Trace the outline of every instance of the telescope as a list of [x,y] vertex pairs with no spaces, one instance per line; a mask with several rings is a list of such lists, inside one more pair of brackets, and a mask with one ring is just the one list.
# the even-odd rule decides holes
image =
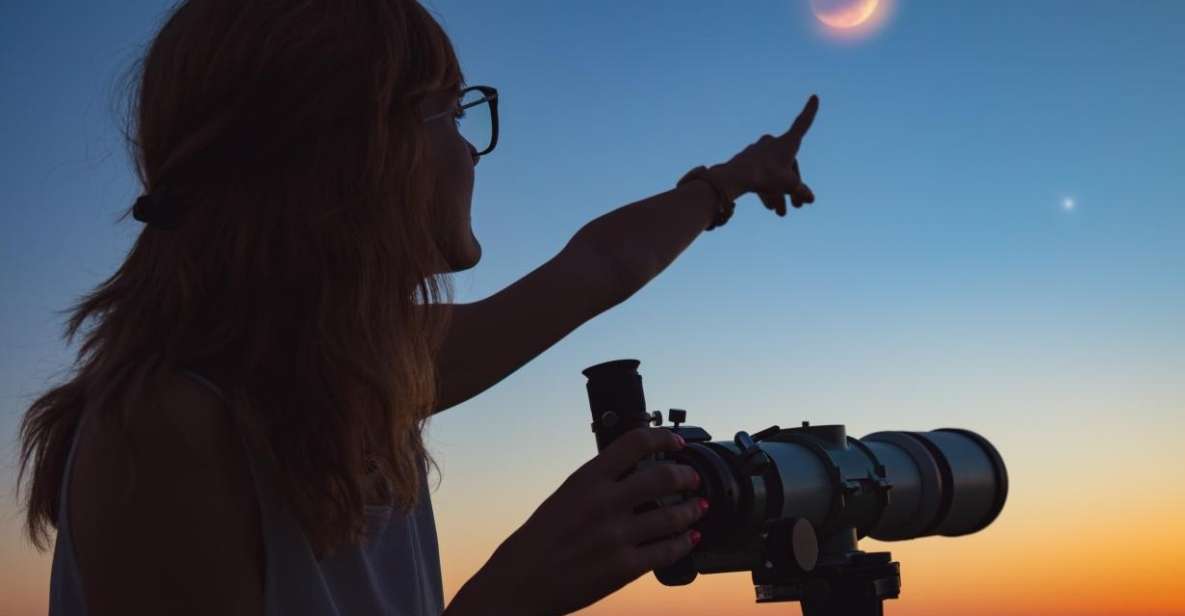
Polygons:
[[883,600],[900,596],[900,566],[888,552],[862,552],[856,543],[865,536],[889,542],[933,535],[960,536],[983,530],[1000,514],[1007,496],[1007,472],[1000,454],[986,439],[969,430],[946,428],[925,432],[879,431],[858,439],[847,436],[844,425],[802,425],[786,429],[775,425],[753,433],[738,431],[732,440],[715,441],[703,428],[686,425],[686,410],[669,408],[667,427],[660,411],[647,412],[638,360],[624,359],[594,365],[584,370],[598,452],[631,429],[652,425],[680,434],[687,445],[677,452],[655,454],[640,462],[636,470],[655,464],[674,463],[692,466],[702,478],[698,489],[639,506],[638,512],[704,496],[712,507],[694,526],[703,536],[692,552],[674,564],[654,570],[657,580],[669,586],[690,584],[699,574],[751,571],[757,602],[800,602],[804,616],[883,616]]

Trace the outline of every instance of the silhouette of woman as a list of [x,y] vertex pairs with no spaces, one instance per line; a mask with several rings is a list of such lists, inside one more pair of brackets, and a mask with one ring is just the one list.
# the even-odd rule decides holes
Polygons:
[[493,386],[589,319],[625,300],[670,264],[702,232],[726,223],[736,197],[752,191],[779,216],[815,198],[799,176],[796,153],[818,107],[814,96],[785,135],[765,135],[725,163],[694,169],[673,189],[617,209],[586,224],[555,257],[497,294],[476,303],[452,304],[447,274],[478,264],[482,252],[468,221],[475,166],[495,145],[468,143],[454,122],[464,113],[491,113],[496,128],[497,90],[488,86],[467,88],[451,43],[436,21],[414,0],[328,1],[187,0],[173,8],[135,72],[128,140],[144,193],[129,213],[147,224],[117,272],[73,306],[65,331],[68,342],[89,322],[71,377],[34,400],[22,422],[21,470],[29,536],[43,550],[55,539],[49,613],[59,616],[90,614],[557,614],[578,610],[691,551],[699,536],[691,527],[708,504],[696,500],[636,515],[634,505],[697,487],[691,467],[666,465],[621,477],[647,454],[683,447],[679,437],[658,429],[636,429],[579,468],[499,548],[444,609],[436,534],[426,478],[430,457],[420,435],[428,418]]

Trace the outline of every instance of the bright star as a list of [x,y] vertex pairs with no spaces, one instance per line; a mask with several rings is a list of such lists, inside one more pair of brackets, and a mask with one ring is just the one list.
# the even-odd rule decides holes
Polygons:
[[1063,209],[1067,210],[1071,210],[1075,207],[1075,203],[1073,197],[1065,197],[1062,201],[1062,205]]

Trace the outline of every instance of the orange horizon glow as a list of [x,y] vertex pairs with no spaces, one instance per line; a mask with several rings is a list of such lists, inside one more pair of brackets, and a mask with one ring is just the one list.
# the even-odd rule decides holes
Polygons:
[[[860,541],[863,551],[889,551],[901,565],[902,586],[900,598],[884,602],[888,616],[1185,616],[1185,604],[1179,592],[1179,555],[1185,552],[1185,492],[1162,489],[1177,484],[1171,430],[1162,430],[1129,442],[1104,434],[1071,434],[1080,447],[1051,459],[1036,451],[1037,435],[999,433],[998,442],[1010,463],[1010,498],[999,518],[984,531],[956,538],[930,537],[898,542]],[[533,476],[508,489],[484,480],[479,470],[488,460],[460,453],[446,461],[453,469],[432,497],[439,536],[445,600],[449,600],[561,479],[562,469]],[[688,586],[666,587],[649,574],[576,614],[580,616],[626,616],[667,613],[685,616],[799,614],[794,604],[756,604],[748,572],[702,575]],[[0,505],[0,518],[10,525],[0,546],[0,588],[5,616],[44,614],[48,603],[50,552],[35,553],[16,532],[17,510]],[[1092,485],[1064,480],[1076,469],[1090,474]],[[1121,461],[1132,457],[1147,473],[1135,473]]]

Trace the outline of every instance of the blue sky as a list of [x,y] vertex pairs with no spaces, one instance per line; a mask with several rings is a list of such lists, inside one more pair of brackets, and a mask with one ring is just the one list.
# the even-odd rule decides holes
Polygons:
[[[1185,3],[1173,1],[897,2],[886,24],[864,40],[841,42],[819,35],[806,0],[727,2],[436,2],[428,3],[454,41],[469,83],[498,87],[501,127],[498,147],[477,168],[472,224],[485,249],[482,263],[456,278],[457,300],[470,302],[495,292],[551,257],[588,219],[667,189],[691,166],[725,161],[764,133],[784,132],[811,92],[822,98],[818,117],[800,152],[801,169],[818,202],[778,219],[749,194],[726,227],[701,236],[669,269],[629,301],[597,318],[489,392],[438,417],[431,431],[447,469],[441,499],[459,498],[477,479],[504,478],[531,463],[525,456],[495,470],[482,467],[479,457],[506,446],[557,459],[530,494],[537,500],[594,450],[580,369],[612,358],[639,358],[652,408],[687,407],[692,421],[722,433],[807,420],[848,424],[852,433],[959,425],[979,430],[1021,461],[1048,456],[1025,430],[1055,430],[1069,425],[1101,437],[1117,414],[1138,422],[1136,438],[1181,434],[1185,397],[1179,377],[1185,370],[1185,57]],[[60,310],[115,270],[141,225],[113,220],[140,194],[118,131],[118,78],[141,51],[169,2],[5,2],[0,5],[0,415],[0,487],[10,490],[17,421],[32,397],[63,373],[73,355],[60,342]],[[9,498],[0,545],[14,541]]]

